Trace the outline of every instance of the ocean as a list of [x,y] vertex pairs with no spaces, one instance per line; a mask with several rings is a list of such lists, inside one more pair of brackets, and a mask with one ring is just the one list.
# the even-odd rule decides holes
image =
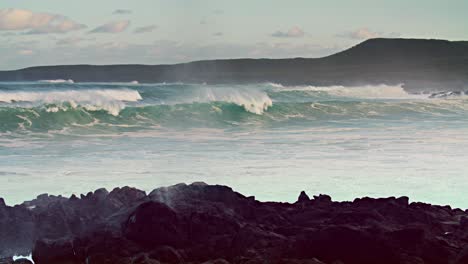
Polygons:
[[11,205],[32,199],[39,194],[45,193],[68,196],[87,192],[103,187],[133,186],[148,191],[161,186],[199,181],[230,186],[241,193],[254,196],[261,201],[295,201],[300,191],[305,190],[309,195],[330,194],[335,201],[351,200],[357,197],[409,196],[411,200],[468,208],[468,200],[465,195],[468,188],[468,97],[458,93],[431,94],[427,93],[409,94],[400,85],[348,87],[285,86],[272,83],[225,85],[170,83],[155,84],[123,83],[75,83],[69,79],[56,81],[0,83],[0,195]]

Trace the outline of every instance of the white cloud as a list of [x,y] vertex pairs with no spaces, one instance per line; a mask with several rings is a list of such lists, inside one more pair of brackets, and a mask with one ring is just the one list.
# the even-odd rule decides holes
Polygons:
[[36,13],[29,10],[11,8],[9,9],[0,9],[0,30],[7,31],[11,31],[24,30],[26,34],[35,34],[58,33],[65,33],[85,28],[86,26],[78,23],[62,15],[46,13]]
[[300,28],[296,26],[294,27],[293,27],[287,31],[281,31],[279,30],[271,34],[271,36],[275,37],[284,38],[296,38],[303,37],[305,34],[305,32]]
[[361,40],[365,39],[376,38],[380,36],[380,34],[372,31],[367,28],[361,28],[357,30],[352,32],[349,32],[348,35],[349,38]]
[[118,33],[122,32],[126,30],[130,24],[130,21],[128,20],[121,20],[123,21],[118,21],[110,22],[106,24],[100,26],[96,28],[89,32],[90,33]]
[[133,32],[138,34],[139,33],[147,33],[152,32],[158,28],[156,25],[147,25],[149,26],[144,26],[136,28],[135,29]]
[[[39,41],[33,42],[4,41],[0,41],[0,69],[9,69],[22,68],[35,65],[85,64],[127,64],[131,63],[152,64],[178,63],[198,60],[232,58],[265,58],[318,57],[329,55],[344,49],[344,46],[325,46],[312,43],[292,43],[284,39],[278,42],[274,41],[244,44],[229,42],[223,42],[220,37],[219,42],[208,44],[193,42],[161,40],[153,43],[137,44],[129,40],[122,42],[117,40],[110,42],[103,42],[89,38],[78,43],[80,48],[76,45],[63,45],[43,46]],[[19,50],[32,50],[34,54],[26,55],[18,55]],[[69,43],[73,43],[71,38]]]
[[371,30],[367,28],[361,28],[354,31],[342,33],[337,35],[338,37],[347,38],[355,40],[364,40],[383,37],[394,38],[398,37],[402,34],[395,32],[388,33],[380,32],[376,32]]
[[61,46],[65,46],[76,45],[82,42],[87,41],[94,41],[95,39],[96,38],[91,38],[73,37],[66,37],[68,38],[57,39],[56,44]]
[[113,14],[116,15],[124,15],[131,14],[132,12],[132,10],[126,9],[118,9],[114,11]]
[[31,55],[35,54],[34,53],[34,51],[29,49],[22,49],[24,50],[19,50],[17,53],[20,55],[26,56]]

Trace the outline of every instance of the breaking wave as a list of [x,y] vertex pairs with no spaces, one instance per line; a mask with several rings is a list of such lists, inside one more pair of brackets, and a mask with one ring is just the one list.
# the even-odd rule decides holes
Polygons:
[[351,87],[339,86],[296,86],[288,87],[280,85],[281,84],[270,83],[271,86],[277,89],[277,91],[293,91],[316,92],[322,92],[332,96],[345,97],[359,98],[366,99],[420,99],[427,98],[427,95],[421,94],[411,94],[405,91],[402,85],[391,86],[385,85],[372,85]]
[[177,97],[170,103],[175,104],[199,103],[218,102],[223,102],[235,104],[242,107],[247,111],[259,115],[263,114],[270,107],[273,105],[273,101],[265,91],[242,88],[243,87],[219,89],[206,87],[201,87],[197,89],[193,89],[190,94],[184,94]]
[[468,100],[464,94],[449,92],[429,94],[409,94],[400,86],[371,86],[353,87],[333,86],[329,87],[301,86],[288,87],[279,84],[223,85],[202,85],[181,83],[145,85],[124,83],[102,84],[77,84],[58,88],[53,85],[47,86],[28,83],[30,84],[17,84],[13,87],[0,87],[0,132],[23,131],[42,132],[68,130],[92,131],[102,133],[133,130],[150,129],[157,127],[214,127],[219,128],[265,126],[308,126],[323,122],[345,121],[355,119],[381,119],[406,120],[426,118],[466,118],[468,114]]
[[72,84],[76,83],[72,80],[70,79],[64,80],[66,79],[58,79],[54,80],[44,80],[38,81],[42,83],[58,84],[65,83]]
[[[29,105],[35,106],[43,104],[56,104],[48,108],[47,107],[47,112],[57,112],[61,110],[64,110],[69,107],[75,108],[81,106],[91,111],[104,110],[115,116],[125,107],[125,102],[135,102],[142,99],[142,98],[138,91],[125,89],[119,90],[112,90],[69,90],[63,91],[59,90],[39,91],[0,91],[0,102],[11,104],[16,104],[16,106],[23,107]],[[65,108],[60,104],[67,103],[67,107]]]

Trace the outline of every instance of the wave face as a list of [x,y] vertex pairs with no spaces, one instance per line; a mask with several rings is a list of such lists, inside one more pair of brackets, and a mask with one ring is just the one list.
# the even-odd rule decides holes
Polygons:
[[468,208],[468,202],[464,195],[468,186],[466,161],[468,157],[468,97],[461,91],[432,91],[420,94],[408,94],[400,85],[348,87],[287,86],[271,83],[239,85],[206,85],[175,83],[159,84],[109,83],[30,82],[26,83],[0,83],[0,192],[9,204],[19,203],[41,193],[69,195],[103,187],[134,186],[150,191],[155,187],[197,181],[228,185],[264,200],[296,201],[296,194],[307,187],[311,193],[327,193],[340,200],[348,200],[360,196],[388,197],[405,195],[420,201]]
[[400,86],[373,86],[351,87],[336,86],[328,87],[303,86],[289,87],[271,83],[244,85],[217,85],[175,84],[101,83],[90,83],[80,84],[55,80],[50,82],[24,83],[0,83],[0,132],[46,132],[67,130],[72,133],[88,132],[105,133],[151,129],[157,127],[192,127],[237,128],[261,126],[305,126],[322,122],[330,122],[350,120],[392,120],[430,118],[458,118],[468,116],[468,100],[464,93],[446,92],[427,94],[409,94]]

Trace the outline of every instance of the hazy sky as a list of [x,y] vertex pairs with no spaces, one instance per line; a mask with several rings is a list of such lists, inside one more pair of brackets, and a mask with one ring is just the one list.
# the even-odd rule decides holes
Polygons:
[[252,57],[319,57],[344,49],[371,37],[395,37],[434,38],[456,40],[468,40],[468,0],[387,0],[326,0],[128,0],[0,0],[0,69],[13,69],[38,65],[87,63],[92,64],[138,63],[153,64],[182,62],[202,59]]

